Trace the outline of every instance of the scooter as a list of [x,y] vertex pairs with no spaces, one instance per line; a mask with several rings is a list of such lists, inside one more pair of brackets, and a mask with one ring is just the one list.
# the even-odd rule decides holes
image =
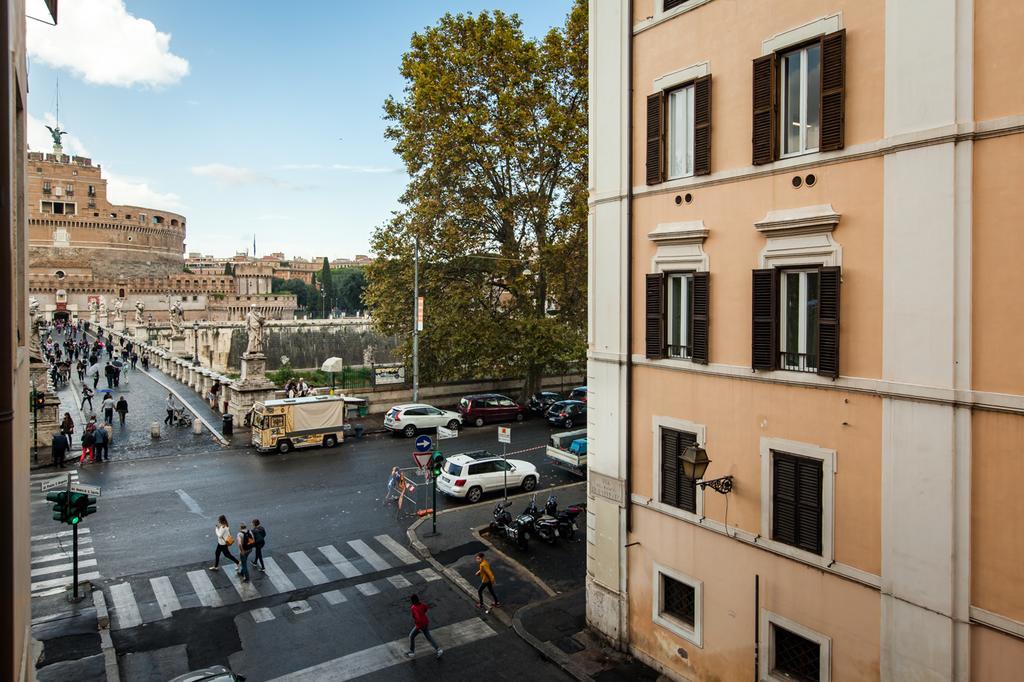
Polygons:
[[528,543],[528,535],[519,518],[513,520],[510,513],[506,510],[511,505],[511,501],[498,502],[493,512],[493,520],[490,525],[491,530],[503,534],[506,538],[515,543],[519,549],[526,550]]
[[539,510],[536,504],[536,492],[519,518],[527,528],[531,528],[533,533],[543,540],[551,544],[555,542],[559,535],[558,521],[555,517],[548,516]]
[[576,519],[584,508],[582,505],[571,505],[560,512],[558,508],[556,496],[551,494],[545,504],[545,511],[547,515],[556,519],[558,523],[558,534],[565,539],[573,539],[578,528]]

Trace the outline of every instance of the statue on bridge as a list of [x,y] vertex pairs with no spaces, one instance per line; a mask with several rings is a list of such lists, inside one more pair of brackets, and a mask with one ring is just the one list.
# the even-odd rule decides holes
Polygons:
[[137,326],[141,326],[144,324],[144,320],[143,316],[145,309],[145,304],[140,300],[135,301],[135,315],[134,319]]
[[122,310],[123,306],[123,301],[119,298],[114,301],[113,308],[114,318],[116,322],[121,322],[123,319],[123,314]]
[[109,314],[105,297],[101,295],[99,298],[99,305],[98,314],[100,318],[100,323],[107,326]]
[[259,311],[256,305],[252,304],[249,311],[246,316],[246,327],[248,335],[248,342],[246,350],[246,355],[262,354],[264,349],[265,331],[266,318]]
[[173,336],[178,337],[182,335],[183,319],[183,309],[180,301],[176,301],[172,303],[169,296],[169,320]]

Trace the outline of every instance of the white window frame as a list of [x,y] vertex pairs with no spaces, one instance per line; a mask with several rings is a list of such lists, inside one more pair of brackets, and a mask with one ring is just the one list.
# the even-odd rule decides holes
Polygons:
[[[801,442],[778,438],[762,437],[759,444],[761,464],[761,531],[756,543],[767,547],[780,554],[825,568],[829,567],[834,561],[835,476],[837,469],[837,450]],[[775,451],[820,460],[822,463],[822,486],[821,555],[772,539],[773,516],[772,501],[774,492],[772,471],[773,455]]]
[[[40,213],[53,214],[53,200],[40,200]],[[44,205],[49,204],[49,209],[48,211]]]
[[[784,268],[780,270],[779,277],[778,305],[779,315],[779,369],[791,371],[805,371],[795,367],[784,365],[782,361],[783,354],[788,353],[807,354],[807,333],[808,329],[807,298],[808,291],[807,276],[811,272],[818,273],[818,267],[808,267],[806,268]],[[787,299],[788,274],[800,274],[798,309],[799,309],[797,350],[785,349],[785,344],[787,328],[787,308],[785,304]],[[820,277],[819,279],[819,299],[820,297]],[[817,365],[812,369],[817,370]],[[806,371],[810,371],[810,367]]]
[[660,500],[661,486],[661,435],[662,429],[671,429],[695,434],[696,444],[700,447],[706,447],[706,426],[691,421],[665,416],[653,415],[652,420],[652,453],[653,473],[652,478],[653,484],[652,497],[649,506],[656,510],[679,519],[700,524],[704,518],[704,489],[700,486],[696,486],[695,505],[695,513],[664,503]]
[[[703,648],[703,630],[702,626],[703,614],[703,585],[702,581],[653,561],[652,621],[681,638],[695,645],[699,648]],[[693,588],[694,592],[694,623],[692,627],[664,611],[663,576],[668,577]]]
[[[820,110],[819,114],[819,147],[808,148],[806,143],[807,133],[808,73],[808,64],[807,51],[815,45],[807,45],[803,47],[779,53],[778,57],[779,65],[779,120],[782,124],[779,128],[779,141],[780,159],[818,152],[820,147]],[[798,54],[800,59],[799,145],[798,150],[786,152],[787,131],[784,123],[788,120],[787,111],[787,70],[781,66],[786,58]],[[820,78],[819,80],[819,98],[820,94]],[[821,56],[819,51],[819,65]]]
[[775,659],[775,642],[773,634],[773,625],[783,628],[818,644],[820,648],[819,667],[819,682],[831,682],[831,638],[776,613],[762,608],[760,622],[760,639],[765,654],[759,657],[759,679],[775,682],[790,682],[790,679],[773,674]]
[[[690,333],[690,325],[692,321],[689,317],[689,313],[691,301],[688,290],[692,285],[694,272],[675,272],[665,273],[666,283],[666,338],[668,349],[668,357],[675,359],[687,360],[692,358],[692,350],[687,343]],[[680,309],[681,328],[680,333],[681,339],[674,339],[672,333],[672,327],[671,323],[675,299],[673,295],[672,280],[677,278],[682,281],[679,305]],[[674,355],[672,349],[673,345],[687,347],[686,355],[678,354]]]
[[[695,94],[694,83],[675,88],[667,92],[665,96],[668,110],[667,119],[666,153],[667,157],[667,180],[673,180],[693,176],[694,170],[694,102]],[[675,124],[674,108],[672,102],[675,95],[680,95],[685,102],[685,112],[682,135]],[[672,168],[674,156],[673,149],[677,142],[684,145],[682,170]]]

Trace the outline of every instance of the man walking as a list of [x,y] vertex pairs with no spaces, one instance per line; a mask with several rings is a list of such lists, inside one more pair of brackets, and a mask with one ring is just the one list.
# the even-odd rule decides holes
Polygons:
[[51,452],[53,461],[56,466],[63,468],[65,464],[65,457],[70,449],[70,445],[66,436],[60,432],[53,433],[51,444]]
[[109,435],[104,425],[96,427],[94,434],[94,450],[95,454],[94,459],[99,461],[103,461],[109,459],[108,448]]
[[168,393],[166,404],[166,410],[167,414],[164,421],[165,424],[170,426],[174,424],[174,419],[177,406],[173,393]]
[[104,369],[104,373],[106,381],[107,387],[109,389],[113,388],[114,374],[114,368],[109,361],[105,365]]
[[486,588],[489,592],[493,602],[492,607],[502,606],[496,595],[493,587],[495,579],[493,572],[488,562],[484,557],[483,552],[479,552],[475,556],[478,566],[478,570],[475,575],[480,576],[481,583],[478,589],[478,597],[477,608],[483,608],[483,594]]
[[246,524],[242,523],[239,526],[239,532],[237,538],[240,556],[240,564],[237,572],[242,576],[241,582],[249,582],[248,560],[255,546],[255,541],[253,535],[247,528]]
[[262,553],[265,544],[266,530],[257,519],[253,519],[251,532],[255,541],[255,553],[253,557],[253,566],[261,571],[266,571]]
[[90,408],[90,412],[94,411],[92,400],[93,394],[94,396],[94,391],[84,384],[82,396],[83,395],[81,406],[80,409],[84,410],[86,402],[88,402]]
[[438,646],[429,631],[429,620],[427,614],[430,605],[420,602],[418,595],[414,594],[410,597],[411,605],[411,612],[414,624],[409,636],[410,646],[409,650],[406,652],[406,656],[411,658],[415,656],[415,639],[421,632],[436,651],[436,657],[439,658],[443,655],[443,649]]
[[124,428],[125,424],[126,416],[128,412],[128,404],[124,396],[121,395],[115,406],[115,409],[118,414],[121,428]]
[[105,423],[112,423],[113,419],[113,415],[115,408],[115,403],[110,393],[106,393],[101,405],[104,416]]

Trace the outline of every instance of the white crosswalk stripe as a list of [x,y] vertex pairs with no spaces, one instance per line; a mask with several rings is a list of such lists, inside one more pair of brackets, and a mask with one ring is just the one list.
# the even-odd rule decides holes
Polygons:
[[111,586],[109,590],[113,601],[113,610],[117,619],[118,629],[126,629],[142,624],[142,618],[131,585],[127,583],[120,583]]
[[187,577],[192,585],[196,595],[200,602],[203,606],[216,608],[224,605],[219,593],[213,585],[208,574],[207,569],[203,570],[191,571],[187,573]]
[[[72,542],[65,542],[54,542],[34,544],[31,547],[32,553],[56,550],[64,551],[70,557],[72,550]],[[91,544],[92,540],[89,536],[79,538],[80,554],[82,553],[83,545]]]
[[[31,582],[31,588],[34,596],[40,596],[37,592],[44,590],[49,590],[52,588],[70,586],[74,580],[71,574],[58,578],[41,581]],[[100,578],[100,573],[96,572],[79,574],[79,582],[90,580],[96,580]]]
[[[30,541],[34,542],[38,540],[48,540],[60,537],[60,538],[73,536],[73,530],[69,530],[65,531],[61,531],[52,533],[32,536]],[[91,533],[89,528],[79,528],[79,535]]]
[[387,579],[394,587],[398,589],[402,589],[410,587],[411,583],[404,577],[400,575],[388,576]]
[[[31,597],[36,598],[60,594],[73,583],[74,565],[73,539],[74,529],[40,534],[31,537]],[[101,579],[89,528],[78,526],[78,553],[79,583]]]
[[229,566],[224,572],[234,587],[236,591],[243,601],[247,601],[259,598],[261,595],[258,589],[250,582],[242,582],[242,576],[238,574]]
[[318,548],[321,553],[338,569],[345,578],[359,577],[362,573],[332,545],[326,545]]
[[[53,565],[37,568],[31,570],[31,577],[36,577],[42,575],[46,575],[71,571],[73,572],[73,562],[69,563]],[[95,566],[97,562],[94,558],[87,560],[79,560],[78,564],[80,572],[84,568],[89,568]]]
[[403,546],[388,535],[376,535],[375,539],[403,562],[408,565],[419,563],[421,560],[416,557]]
[[392,566],[374,551],[362,540],[357,539],[348,541],[349,546],[351,547],[377,571],[388,570]]
[[170,580],[167,576],[161,576],[150,580],[150,584],[162,615],[165,618],[170,618],[174,611],[181,609],[180,602],[174,590]]
[[263,608],[252,609],[250,613],[256,623],[260,623],[270,621],[275,619],[273,612],[268,608]]
[[441,576],[435,571],[431,568],[427,567],[429,568],[424,568],[417,571],[417,574],[421,576],[425,581],[430,582],[438,580],[441,580]]
[[328,578],[313,562],[304,552],[299,551],[295,552],[290,552],[288,555],[303,574],[313,585],[319,585],[328,582]]
[[355,588],[365,596],[372,596],[380,593],[380,589],[375,586],[371,581],[366,583],[362,583],[355,585]]
[[278,593],[293,592],[296,588],[293,582],[284,573],[273,558],[269,557],[265,557],[264,562],[266,569],[265,573],[270,580]]
[[327,592],[324,592],[322,596],[332,605],[337,605],[348,600],[340,590],[332,590]]
[[[31,560],[31,564],[46,563],[59,560],[68,560],[73,558],[73,553],[70,551],[53,554],[33,557]],[[84,548],[80,546],[78,553],[79,557],[88,556],[93,555],[95,551],[93,547]]]

